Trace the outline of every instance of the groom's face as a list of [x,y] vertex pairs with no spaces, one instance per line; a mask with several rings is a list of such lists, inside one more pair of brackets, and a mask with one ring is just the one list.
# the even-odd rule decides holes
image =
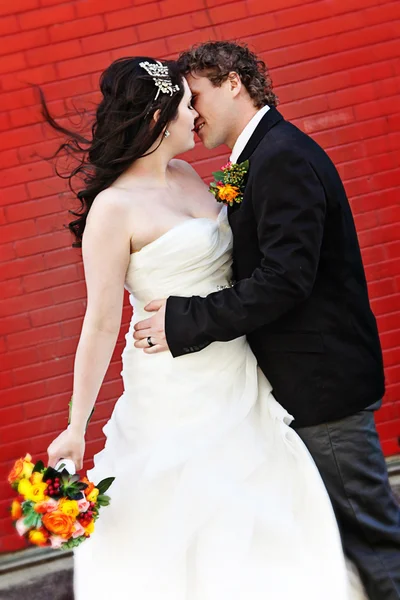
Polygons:
[[199,116],[197,118],[195,124],[197,134],[204,145],[207,149],[211,149],[226,143],[229,138],[232,120],[232,95],[230,91],[230,86],[228,80],[218,87],[213,85],[207,77],[196,73],[190,73],[186,78],[190,86],[193,98],[192,103]]

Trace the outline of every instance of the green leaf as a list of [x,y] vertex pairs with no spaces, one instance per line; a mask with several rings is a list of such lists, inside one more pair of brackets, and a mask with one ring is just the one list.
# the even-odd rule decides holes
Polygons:
[[44,465],[43,461],[39,460],[35,465],[32,472],[40,472],[40,473],[45,469],[45,465]]
[[219,170],[221,171],[213,172],[212,174],[216,181],[223,181],[224,175],[225,175],[223,171]]
[[78,491],[69,491],[65,494],[67,495],[69,499],[73,500],[77,500],[84,499],[84,495],[82,492]]
[[88,486],[89,485],[83,482],[79,482],[75,484],[75,487],[79,490],[84,491]]
[[37,514],[37,520],[36,518],[35,528],[38,528],[42,526],[42,519],[40,514]]
[[247,160],[239,164],[239,166],[245,168],[247,170],[249,167],[249,160]]
[[60,549],[65,550],[71,549],[76,547],[80,545],[81,543],[87,539],[86,536],[80,536],[76,538],[72,538],[61,545]]
[[104,494],[109,488],[114,481],[115,479],[115,477],[110,477],[101,481],[96,487],[99,491],[100,494]]
[[99,506],[107,506],[110,504],[111,498],[107,495],[102,495],[102,494],[97,497],[97,501],[96,501]]
[[68,473],[69,472],[65,470],[61,471],[62,479],[63,484],[68,485],[74,484],[74,485],[80,481],[80,477],[77,473],[72,475]]
[[41,516],[37,513],[34,511],[24,518],[23,523],[29,528],[38,528],[42,523]]
[[24,501],[21,505],[23,514],[25,515],[29,515],[34,509],[34,503],[31,501]]
[[51,479],[55,479],[55,478],[60,476],[60,473],[52,467],[47,467],[44,472],[43,475],[43,479],[44,481],[50,478]]

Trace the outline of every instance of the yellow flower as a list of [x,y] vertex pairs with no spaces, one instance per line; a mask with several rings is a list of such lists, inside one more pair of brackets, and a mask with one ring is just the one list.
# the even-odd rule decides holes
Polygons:
[[29,541],[34,544],[38,546],[43,546],[47,545],[48,535],[41,529],[34,529],[29,532]]
[[66,498],[64,498],[60,500],[59,505],[59,510],[65,514],[68,515],[74,519],[76,518],[80,511],[79,512],[78,502],[75,500],[70,500]]
[[218,194],[221,200],[227,202],[233,202],[233,201],[239,194],[239,189],[235,186],[229,185],[231,184],[227,184],[222,186],[217,186],[218,188]]
[[87,496],[87,500],[90,502],[96,502],[99,494],[99,490],[96,488],[94,488]]
[[27,497],[30,493],[33,486],[32,485],[28,479],[21,479],[18,485],[18,493],[22,495],[26,499],[28,498]]
[[43,480],[43,474],[38,472],[33,472],[30,478],[30,482],[35,485],[36,484],[41,483]]
[[27,453],[23,461],[23,476],[27,478],[29,478],[32,474],[34,466],[34,464],[31,459],[31,455]]
[[47,485],[46,483],[38,483],[32,486],[26,491],[25,496],[26,500],[30,500],[34,502],[41,502],[48,499],[48,496],[46,495]]
[[85,534],[87,537],[91,535],[94,531],[95,526],[94,524],[94,520],[92,520],[85,528],[84,526],[85,532]]

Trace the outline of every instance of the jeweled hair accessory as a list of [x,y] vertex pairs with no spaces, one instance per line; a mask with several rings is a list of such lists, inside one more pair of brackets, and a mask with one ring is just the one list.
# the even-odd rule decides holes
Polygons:
[[158,97],[160,92],[167,94],[171,96],[180,89],[178,85],[173,85],[169,73],[168,66],[164,65],[159,61],[156,61],[156,63],[150,63],[146,61],[146,62],[139,63],[139,66],[146,70],[147,73],[152,77],[154,82],[158,89],[155,99],[155,101]]

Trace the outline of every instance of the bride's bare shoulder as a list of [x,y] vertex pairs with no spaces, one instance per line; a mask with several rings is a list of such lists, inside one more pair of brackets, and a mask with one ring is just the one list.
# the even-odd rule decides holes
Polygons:
[[116,185],[112,185],[99,193],[95,198],[93,204],[97,204],[99,207],[104,207],[104,210],[111,209],[113,208],[122,212],[130,208],[138,196],[136,188],[132,187],[124,187]]
[[109,187],[96,195],[90,208],[88,218],[88,222],[92,221],[97,222],[98,220],[109,219],[116,221],[125,219],[130,207],[129,200],[129,196],[124,191],[117,188]]
[[188,176],[192,177],[200,181],[202,181],[201,177],[193,167],[188,162],[181,159],[173,159],[169,162],[169,166]]

